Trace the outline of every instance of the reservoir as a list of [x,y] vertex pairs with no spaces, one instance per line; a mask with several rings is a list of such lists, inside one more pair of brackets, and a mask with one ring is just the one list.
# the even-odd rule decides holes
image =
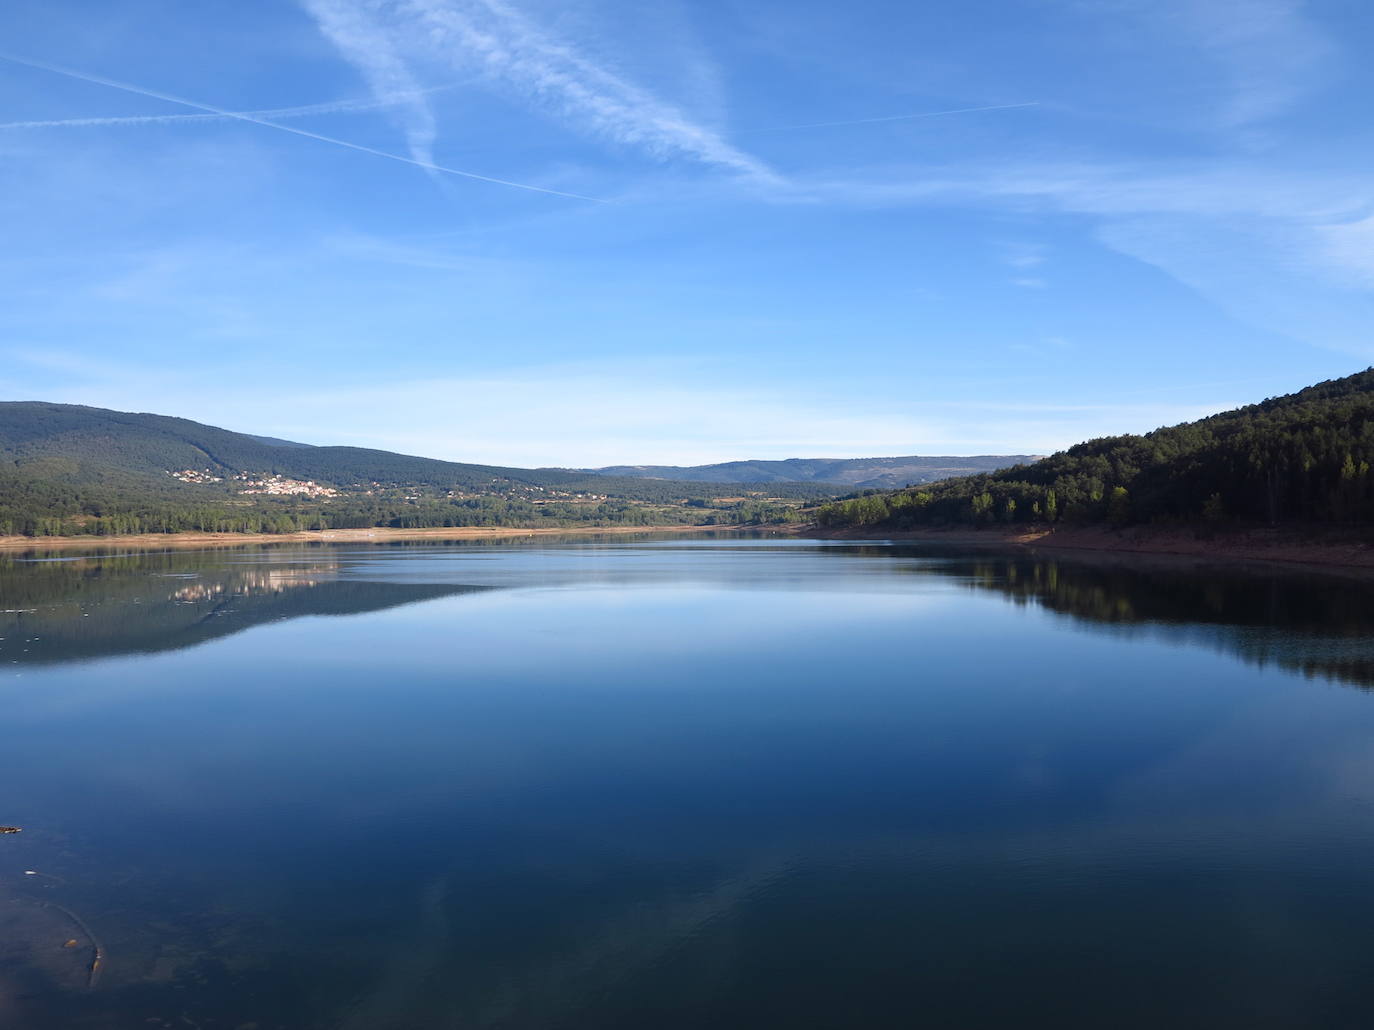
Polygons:
[[0,823],[23,831],[0,836],[0,1024],[10,1030],[556,1028],[1234,1028],[1368,1026],[1374,983],[1374,581],[1294,568],[874,542],[650,536],[0,556]]

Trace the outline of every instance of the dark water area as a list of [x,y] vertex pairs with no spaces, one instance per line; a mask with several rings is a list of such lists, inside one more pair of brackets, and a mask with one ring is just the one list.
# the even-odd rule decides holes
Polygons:
[[0,839],[0,1026],[6,1030],[534,1028],[863,1027],[1368,1027],[1374,996],[1374,585],[1370,580],[1258,566],[967,552],[918,545],[766,539],[533,540],[529,542],[317,546],[121,555],[0,557],[0,823],[24,828]]

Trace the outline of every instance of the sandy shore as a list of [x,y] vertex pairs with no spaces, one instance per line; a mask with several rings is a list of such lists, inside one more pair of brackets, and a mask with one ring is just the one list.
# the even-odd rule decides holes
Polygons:
[[373,528],[305,531],[279,534],[213,533],[191,533],[53,537],[0,536],[0,551],[146,549],[201,549],[271,544],[310,543],[363,543],[382,544],[398,541],[432,541],[521,538],[540,536],[571,536],[575,537],[664,533],[728,532],[747,527],[680,525],[647,527],[596,527],[552,528],[476,527],[413,529]]
[[1210,559],[1278,562],[1374,570],[1374,534],[1344,533],[1305,537],[1291,531],[1261,529],[1219,532],[1206,537],[1188,529],[1168,530],[1140,527],[1118,530],[1102,528],[985,528],[925,529],[895,533],[823,530],[815,527],[798,527],[795,534],[827,539],[873,539],[923,541],[962,545],[1073,550],[1155,555],[1171,555]]

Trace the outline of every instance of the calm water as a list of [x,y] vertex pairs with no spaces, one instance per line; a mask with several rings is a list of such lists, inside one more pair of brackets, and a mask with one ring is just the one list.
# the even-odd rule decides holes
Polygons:
[[373,1028],[1369,1027],[1374,1004],[1374,636],[1374,585],[1295,572],[780,540],[614,540],[609,542],[311,547],[0,562],[0,822],[25,828],[0,840],[0,1027],[11,1028]]

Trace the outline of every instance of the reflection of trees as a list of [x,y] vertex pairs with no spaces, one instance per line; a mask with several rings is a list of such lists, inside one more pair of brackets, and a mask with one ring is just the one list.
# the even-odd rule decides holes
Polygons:
[[361,613],[482,588],[477,587],[352,581],[343,576],[341,562],[332,558],[264,564],[240,564],[242,559],[203,553],[180,552],[28,562],[1,558],[0,665],[45,664],[184,648],[268,622],[310,615],[340,615]]
[[[1017,604],[1034,604],[1112,633],[1147,633],[1205,644],[1261,665],[1266,664],[1374,688],[1374,582],[1340,575],[1176,559],[966,551],[923,544],[879,546],[856,544],[785,549],[799,555],[869,559],[864,570],[878,576],[934,576],[960,581],[975,590],[1001,594]],[[0,664],[46,663],[185,647],[270,621],[312,615],[359,613],[482,588],[466,585],[417,584],[351,579],[349,555],[323,546],[284,552],[168,552],[70,558],[36,562],[0,556]],[[508,549],[526,541],[465,541],[448,544],[398,542],[369,550],[369,556],[400,552],[433,553],[436,547]],[[579,568],[575,576],[634,581],[630,573]],[[624,548],[625,538],[607,538],[608,546]],[[516,575],[492,581],[514,586]],[[596,541],[579,541],[580,548],[595,548]]]
[[[1273,663],[1287,669],[1374,689],[1374,583],[1340,575],[1157,559],[1047,557],[1030,554],[984,555],[905,564],[912,571],[955,578],[975,589],[1003,594],[1019,604],[1033,604],[1116,633],[1142,632],[1201,643],[1261,665]],[[882,548],[889,555],[932,557],[940,552],[916,548]]]

